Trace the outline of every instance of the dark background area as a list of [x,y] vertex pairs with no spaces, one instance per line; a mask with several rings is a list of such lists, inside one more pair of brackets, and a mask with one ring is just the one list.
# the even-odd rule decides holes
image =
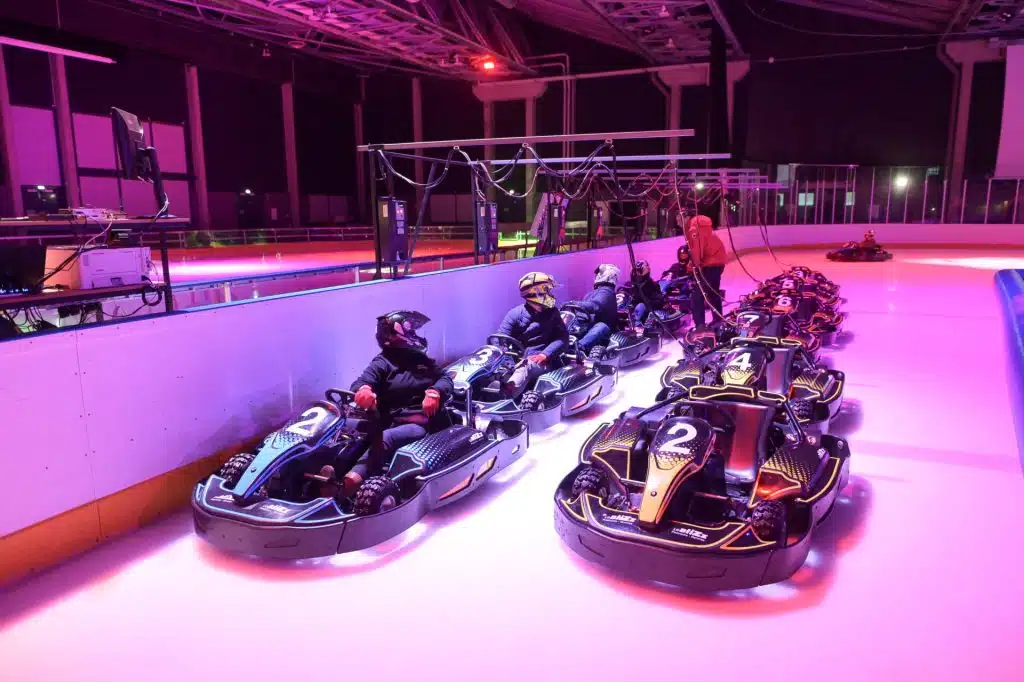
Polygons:
[[[117,56],[116,66],[68,60],[69,95],[73,111],[100,114],[117,105],[148,119],[177,123],[186,121],[184,64],[199,66],[210,191],[236,192],[247,186],[261,193],[286,191],[280,83],[295,80],[300,182],[303,193],[353,194],[356,188],[353,103],[359,99],[359,75],[354,69],[274,48],[270,57],[262,56],[262,45],[220,32],[143,15],[88,0],[61,1],[61,33],[86,40],[95,50]],[[933,38],[908,38],[902,29],[765,0],[729,4],[729,20],[752,61],[750,73],[736,87],[734,158],[755,162],[935,166],[944,164],[953,78],[937,55]],[[662,128],[665,122],[665,97],[647,75],[577,82],[577,133]],[[423,78],[424,130],[426,140],[483,136],[482,107],[468,82]],[[992,63],[976,66],[967,171],[972,176],[984,176],[994,165],[1000,127],[1004,64]],[[412,140],[411,81],[407,75],[375,74],[366,79],[366,139],[374,143]],[[518,23],[536,54],[569,52],[574,73],[645,66],[641,58],[520,17]],[[47,56],[5,47],[12,104],[51,107]],[[683,126],[696,129],[696,137],[681,141],[682,152],[726,151],[709,148],[710,88],[690,87],[683,90]],[[7,2],[0,11],[0,32],[52,32],[57,20],[52,3]],[[562,85],[552,82],[538,104],[538,133],[561,133]],[[494,133],[500,137],[525,133],[523,102],[496,104]],[[663,152],[664,141],[623,144],[620,153]],[[453,191],[465,191],[463,174],[452,174]],[[544,155],[560,153],[560,148],[544,148]],[[411,174],[411,163],[398,168]]]

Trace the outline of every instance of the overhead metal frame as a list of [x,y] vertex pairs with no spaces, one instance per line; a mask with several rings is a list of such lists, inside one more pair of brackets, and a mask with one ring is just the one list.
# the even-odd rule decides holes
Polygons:
[[298,52],[355,66],[404,70],[463,79],[479,79],[479,62],[486,58],[495,61],[494,75],[530,75],[534,73],[496,16],[492,6],[472,0],[448,0],[442,5],[428,1],[408,3],[403,0],[101,0],[109,4],[133,5],[181,19],[195,22]]
[[911,28],[948,37],[985,35],[994,36],[1024,31],[1024,0],[782,0],[787,3],[879,22]]

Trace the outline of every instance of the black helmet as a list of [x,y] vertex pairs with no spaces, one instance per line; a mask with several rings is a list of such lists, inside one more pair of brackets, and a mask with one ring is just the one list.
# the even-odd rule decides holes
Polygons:
[[651,269],[649,263],[644,260],[640,260],[635,263],[632,273],[634,279],[642,279],[650,275]]
[[677,250],[677,261],[680,263],[687,263],[690,259],[690,253],[688,248],[685,244],[680,246]]
[[377,318],[376,340],[382,349],[404,349],[424,352],[427,347],[427,340],[416,334],[417,330],[430,321],[428,317],[416,311],[396,311]]

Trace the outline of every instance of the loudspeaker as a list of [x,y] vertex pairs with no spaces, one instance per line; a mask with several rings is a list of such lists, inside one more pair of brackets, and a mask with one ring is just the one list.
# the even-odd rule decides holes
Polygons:
[[496,202],[476,201],[474,205],[474,223],[478,248],[480,254],[487,254],[495,252],[498,247],[499,236],[498,221],[498,211]]
[[406,209],[407,205],[405,201],[387,196],[377,198],[377,223],[379,234],[382,261],[386,263],[396,263],[404,260],[408,254],[408,233]]

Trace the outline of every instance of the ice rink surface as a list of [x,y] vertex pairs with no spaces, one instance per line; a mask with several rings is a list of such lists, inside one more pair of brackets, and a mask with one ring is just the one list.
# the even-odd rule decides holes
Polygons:
[[[808,564],[789,582],[748,591],[704,596],[620,580],[563,548],[553,528],[552,493],[558,481],[569,471],[586,436],[602,421],[632,405],[652,403],[661,370],[677,353],[623,374],[614,400],[535,437],[526,458],[478,492],[372,551],[299,564],[271,564],[223,555],[195,538],[185,512],[0,594],[0,679],[11,682],[153,682],[311,679],[389,681],[619,680],[920,680],[924,681],[1024,680],[1024,552],[1024,487],[1010,414],[1002,324],[992,277],[998,267],[1024,267],[1024,252],[897,252],[893,263],[832,265],[818,252],[781,252],[779,259],[815,266],[841,284],[850,335],[846,347],[827,351],[833,365],[847,373],[846,403],[835,429],[850,436],[852,478],[838,507],[818,532]],[[750,290],[753,284],[734,262],[724,278],[729,298]],[[745,256],[744,263],[758,279],[778,273],[769,255]]]

